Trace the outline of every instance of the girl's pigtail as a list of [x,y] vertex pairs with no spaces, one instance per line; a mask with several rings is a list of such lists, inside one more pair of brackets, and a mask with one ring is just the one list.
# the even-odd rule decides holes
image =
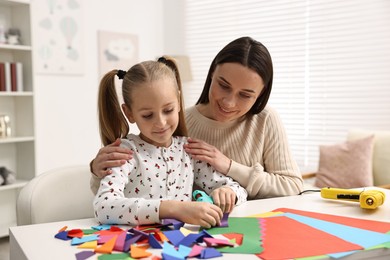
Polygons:
[[122,138],[126,136],[129,131],[129,126],[127,121],[122,112],[117,95],[115,85],[115,77],[118,73],[118,70],[113,70],[105,74],[100,83],[99,89],[98,100],[98,106],[99,124],[100,134],[101,140],[104,146],[112,143],[118,138]]
[[183,94],[182,88],[182,84],[178,67],[176,61],[172,58],[168,56],[163,56],[158,59],[158,61],[164,63],[173,70],[173,71],[175,75],[178,88],[179,92],[179,103],[180,107],[179,118],[179,123],[177,128],[174,133],[175,136],[188,136],[188,133],[185,121],[185,110]]

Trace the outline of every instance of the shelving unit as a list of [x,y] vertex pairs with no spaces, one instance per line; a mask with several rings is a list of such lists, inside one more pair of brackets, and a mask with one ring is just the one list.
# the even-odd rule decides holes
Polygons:
[[34,100],[33,77],[32,58],[31,35],[30,0],[0,0],[0,21],[4,26],[5,30],[11,27],[20,29],[21,35],[21,44],[17,45],[11,45],[4,43],[0,43],[0,62],[21,62],[23,66],[23,91],[14,92],[12,91],[0,91],[0,115],[8,115],[10,118],[11,132],[11,136],[4,137],[0,137],[0,165],[5,167],[16,174],[17,181],[12,184],[0,186],[0,237],[7,236],[9,226],[16,226],[16,202],[19,191],[28,181],[35,177],[35,145],[34,122]]

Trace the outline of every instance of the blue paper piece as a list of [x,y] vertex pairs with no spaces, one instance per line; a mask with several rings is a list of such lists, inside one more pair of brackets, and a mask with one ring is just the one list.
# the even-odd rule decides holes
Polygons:
[[178,241],[178,245],[183,245],[189,247],[193,245],[194,243],[198,242],[202,242],[205,235],[205,233],[201,233],[203,232],[199,233],[191,233],[189,234],[185,237],[179,242]]
[[183,246],[184,245],[179,245],[178,252],[185,258],[189,255],[192,249],[191,247]]
[[184,259],[184,256],[177,251],[171,244],[166,241],[164,241],[163,245],[162,254],[172,257],[176,258],[177,259]]
[[174,246],[178,246],[181,240],[183,240],[184,236],[184,234],[179,230],[171,230],[169,231],[163,231],[163,233],[170,241]]
[[173,225],[173,226],[175,230],[179,229],[184,226],[184,222],[178,221],[180,220],[172,219],[163,219],[162,222],[162,224],[167,226],[172,225]]
[[75,255],[77,260],[84,260],[94,255],[95,254],[94,251],[82,251],[78,253],[75,254],[77,255]]
[[98,240],[99,236],[97,235],[87,235],[89,236],[84,236],[80,238],[76,237],[73,238],[71,242],[72,247],[74,245],[78,245],[83,243],[86,242]]
[[111,225],[101,225],[97,226],[93,226],[90,228],[101,231],[102,230],[109,230],[111,227]]
[[180,258],[176,257],[163,253],[160,255],[162,255],[162,259],[165,260],[184,260],[184,258]]
[[156,238],[155,238],[153,234],[149,234],[149,238],[148,239],[149,245],[153,248],[161,249],[162,247],[162,246]]
[[55,235],[55,238],[67,241],[68,240],[69,240],[73,239],[67,236],[68,232],[66,231],[62,231],[58,233]]
[[221,255],[223,254],[214,248],[206,248],[201,251],[201,253],[200,258],[202,259],[206,259],[211,258],[223,256]]
[[134,234],[134,236],[136,236],[141,235],[141,239],[147,239],[149,235],[148,233],[132,228],[128,231]]
[[351,243],[353,243],[363,247],[363,248],[367,248],[381,244],[390,241],[390,235],[385,234],[368,230],[362,229],[340,224],[299,215],[291,213],[285,213],[285,217],[286,216],[300,222],[323,231],[338,237]]
[[138,234],[140,235],[133,236],[129,239],[126,239],[126,240],[124,244],[124,252],[128,252],[130,249],[130,245],[135,243],[141,239],[142,237],[142,235]]

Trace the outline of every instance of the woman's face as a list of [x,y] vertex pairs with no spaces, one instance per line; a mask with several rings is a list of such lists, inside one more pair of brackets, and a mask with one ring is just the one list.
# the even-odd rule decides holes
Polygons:
[[205,116],[217,121],[224,122],[232,121],[246,114],[251,108],[260,94],[264,87],[263,79],[254,71],[238,63],[224,63],[217,66],[212,76],[212,80],[209,92],[209,102],[205,107],[204,112]]

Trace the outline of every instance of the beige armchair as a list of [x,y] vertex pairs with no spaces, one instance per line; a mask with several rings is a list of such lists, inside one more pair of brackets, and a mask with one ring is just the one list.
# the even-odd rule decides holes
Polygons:
[[18,197],[17,204],[17,225],[24,225],[68,220],[94,217],[92,204],[93,202],[93,195],[91,191],[89,182],[91,174],[88,165],[75,165],[51,170],[37,176],[26,185],[22,189]]

